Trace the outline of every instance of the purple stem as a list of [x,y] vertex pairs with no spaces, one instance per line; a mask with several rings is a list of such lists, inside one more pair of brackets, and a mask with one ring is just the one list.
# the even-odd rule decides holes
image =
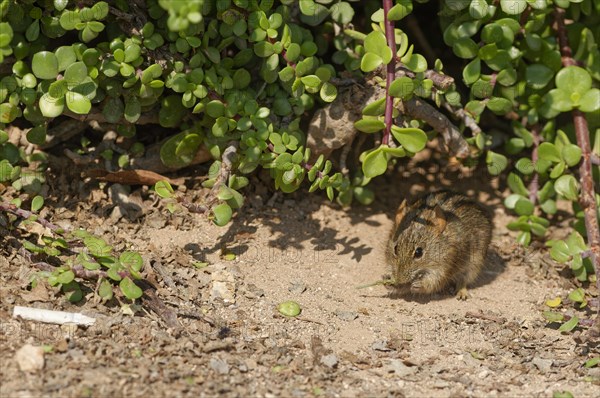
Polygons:
[[0,211],[2,211],[13,214],[24,219],[28,219],[33,216],[36,217],[35,221],[45,227],[48,228],[54,232],[59,234],[65,232],[62,228],[56,225],[34,213],[20,208],[13,204],[4,202],[0,202]]
[[388,46],[392,51],[392,60],[387,64],[385,98],[386,103],[385,112],[385,128],[382,140],[382,145],[388,145],[390,137],[393,120],[393,101],[389,91],[391,83],[392,83],[395,77],[396,53],[396,47],[394,29],[394,22],[388,19],[388,14],[393,5],[393,0],[383,0],[385,34]]
[[[536,166],[538,159],[538,148],[541,142],[540,129],[539,125],[537,124],[532,126],[531,133],[532,131],[534,146],[532,152],[532,164]],[[537,197],[539,188],[539,177],[538,173],[534,171],[533,177],[529,185],[529,198],[531,202],[535,205],[537,201]]]

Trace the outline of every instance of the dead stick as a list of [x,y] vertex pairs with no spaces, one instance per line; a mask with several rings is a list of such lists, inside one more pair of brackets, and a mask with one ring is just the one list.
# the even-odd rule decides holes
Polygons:
[[465,317],[470,318],[475,318],[479,319],[488,320],[501,324],[502,324],[507,321],[504,318],[498,317],[491,315],[485,314],[482,312],[477,313],[475,312],[466,312]]
[[464,109],[460,108],[455,108],[453,107],[445,101],[443,101],[444,108],[455,115],[464,122],[466,127],[470,129],[474,137],[482,132],[482,130],[475,120],[475,119],[470,116]]

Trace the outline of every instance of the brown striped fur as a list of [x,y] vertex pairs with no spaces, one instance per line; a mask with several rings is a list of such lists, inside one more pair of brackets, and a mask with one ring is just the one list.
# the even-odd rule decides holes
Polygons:
[[392,273],[395,286],[400,290],[429,294],[438,292],[450,286],[455,286],[458,299],[466,299],[467,295],[466,286],[476,279],[484,263],[492,232],[491,215],[488,210],[472,200],[460,194],[449,191],[438,191],[421,196],[410,205],[405,201],[399,206],[395,219],[395,224],[389,239],[387,250],[388,263],[392,266]]

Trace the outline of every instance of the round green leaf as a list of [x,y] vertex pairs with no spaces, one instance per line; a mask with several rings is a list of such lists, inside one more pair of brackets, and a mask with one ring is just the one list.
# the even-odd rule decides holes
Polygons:
[[125,251],[120,255],[119,259],[120,263],[126,267],[139,272],[143,265],[143,260],[140,254],[136,252],[130,251]]
[[336,22],[340,24],[347,24],[351,22],[355,12],[353,7],[349,3],[345,1],[340,2],[335,4],[331,6],[330,10],[332,19]]
[[388,162],[386,153],[380,148],[374,150],[366,155],[363,161],[362,168],[363,174],[368,178],[373,178],[380,175],[384,174],[387,169]]
[[381,31],[377,30],[378,31],[373,31],[367,35],[364,41],[364,46],[366,51],[381,55],[384,47],[387,47],[387,43],[385,35]]
[[139,45],[134,43],[132,43],[125,48],[124,55],[124,62],[131,63],[129,62],[135,61],[139,57],[141,53],[141,49]]
[[138,120],[141,115],[141,105],[139,99],[136,97],[131,97],[125,102],[124,115],[125,119],[130,123],[134,123]]
[[469,9],[470,16],[476,19],[481,19],[485,17],[487,15],[489,6],[485,0],[473,0],[470,2]]
[[57,280],[59,283],[64,285],[69,283],[73,281],[75,276],[73,272],[74,271],[68,270],[64,272],[63,272],[58,275]]
[[273,44],[267,41],[263,41],[256,43],[254,46],[254,51],[257,56],[265,58],[271,56],[274,52]]
[[105,279],[103,279],[99,286],[98,293],[102,299],[106,301],[112,299],[113,295],[113,285]]
[[512,192],[519,194],[522,196],[527,197],[529,196],[529,192],[525,186],[524,182],[523,181],[519,175],[511,172],[508,176],[507,179],[507,183]]
[[589,73],[584,69],[578,66],[569,66],[560,70],[556,75],[556,84],[557,88],[564,90],[569,94],[576,93],[583,95],[592,87],[592,79]]
[[402,0],[397,2],[389,11],[387,17],[388,15],[388,20],[393,21],[397,21],[402,19],[411,13],[413,9],[412,1],[408,0]]
[[67,67],[64,74],[64,79],[67,83],[69,88],[71,88],[77,85],[83,81],[88,75],[88,71],[86,66],[84,62],[75,62]]
[[533,173],[535,171],[535,167],[533,162],[528,158],[521,158],[516,162],[515,166],[519,172],[520,172],[525,175],[529,175]]
[[542,315],[549,322],[560,322],[564,319],[564,315],[562,313],[554,311],[544,311]]
[[155,183],[154,188],[155,192],[162,198],[169,198],[173,196],[174,191],[172,187],[168,181],[162,180]]
[[468,37],[464,37],[459,39],[454,43],[452,47],[455,54],[459,57],[465,59],[471,59],[478,55],[479,47],[473,40]]
[[380,56],[376,54],[371,52],[366,52],[362,58],[360,67],[363,72],[370,72],[374,70],[382,64],[384,60]]
[[422,130],[417,128],[403,128],[396,126],[392,126],[391,132],[394,137],[402,146],[404,148],[410,152],[416,153],[422,150],[425,146],[427,142],[427,137],[426,133]]
[[32,61],[32,70],[36,77],[42,79],[55,79],[59,72],[59,63],[57,58],[55,54],[51,52],[47,51],[42,51],[34,54]]
[[527,84],[531,87],[535,89],[541,89],[545,87],[552,79],[554,73],[551,69],[544,65],[540,64],[533,64],[528,66],[527,65],[525,77]]
[[211,100],[206,106],[205,110],[208,115],[216,119],[217,118],[224,115],[225,110],[225,106],[224,105],[221,101],[217,100]]
[[354,127],[358,130],[367,133],[374,133],[380,131],[386,127],[383,121],[376,119],[360,119],[354,123]]
[[79,114],[88,114],[91,109],[91,103],[89,99],[83,95],[76,92],[67,92],[65,96],[66,102],[67,107],[73,112]]
[[592,88],[585,93],[581,98],[579,102],[579,109],[582,111],[587,113],[592,112],[597,112],[600,108],[600,90],[596,88]]
[[479,79],[481,70],[481,60],[477,57],[470,62],[463,70],[463,78],[464,82],[468,85],[472,84]]
[[523,197],[520,197],[515,204],[514,208],[516,213],[520,216],[528,216],[533,214],[534,206],[532,202],[530,200]]
[[10,103],[3,103],[1,104],[0,105],[0,123],[10,123],[16,119],[19,115],[19,108],[16,106]]
[[551,108],[559,112],[567,112],[573,109],[574,105],[569,92],[562,89],[557,88],[549,91],[544,98],[544,99],[548,104]]
[[392,96],[404,99],[408,99],[412,96],[414,89],[414,83],[412,79],[406,76],[404,76],[394,80],[390,85],[389,91]]
[[73,30],[81,21],[78,11],[64,10],[59,18],[59,22],[61,27],[66,30]]
[[577,327],[579,320],[577,316],[573,316],[570,320],[561,325],[558,330],[561,332],[568,332],[572,331],[575,327]]
[[562,175],[555,181],[554,188],[557,193],[569,200],[576,201],[578,198],[578,192],[579,188],[576,179],[571,175]]
[[502,115],[507,113],[512,110],[512,103],[508,99],[500,97],[492,97],[486,104],[487,108],[497,114]]
[[323,21],[329,14],[329,10],[322,5],[317,3],[313,0],[299,0],[299,6],[301,13],[301,21],[306,23],[311,26],[315,26],[320,25]]
[[46,129],[45,125],[40,125],[31,129],[27,134],[27,139],[30,143],[38,145],[42,145],[45,143],[46,139]]
[[288,300],[278,304],[277,308],[280,313],[285,316],[290,317],[294,317],[298,316],[301,312],[301,308],[299,304],[298,303],[294,301]]
[[[412,54],[408,57],[403,57],[402,60],[406,67],[412,71],[417,73],[424,72],[427,68],[427,63],[426,58],[419,54]],[[386,62],[384,58],[384,61],[386,64],[390,61]]]
[[542,142],[538,148],[538,155],[540,159],[546,160],[557,163],[562,160],[560,153],[554,144],[547,142]]
[[129,277],[125,277],[120,281],[119,286],[124,295],[130,300],[134,300],[139,298],[144,294],[141,288],[135,284],[135,282]]
[[286,50],[286,59],[291,62],[295,62],[297,60],[301,53],[301,48],[299,44],[295,43],[291,43]]
[[321,81],[318,76],[314,75],[308,75],[300,78],[302,82],[305,86],[310,87],[316,88],[320,85]]
[[32,200],[31,207],[31,211],[33,212],[37,212],[43,207],[44,203],[44,199],[42,196],[38,195],[36,195]]
[[61,46],[55,50],[55,54],[58,60],[58,67],[59,71],[63,71],[70,65],[76,62],[77,60],[75,52],[71,46]]
[[65,101],[64,97],[58,98],[53,98],[47,93],[40,98],[39,103],[39,107],[41,114],[45,117],[52,118],[57,117],[63,113]]
[[531,241],[531,233],[528,231],[522,231],[518,234],[517,238],[517,242],[521,245],[526,247],[529,246],[529,245]]
[[236,71],[233,76],[234,86],[236,88],[242,90],[240,89],[245,89],[250,83],[252,78],[250,74],[246,69],[242,68],[237,70]]
[[322,86],[320,90],[320,96],[322,100],[329,103],[334,101],[337,96],[337,87],[329,82],[325,82]]
[[572,167],[578,164],[581,158],[582,154],[582,150],[577,145],[571,144],[567,144],[562,149],[562,157],[568,166]]
[[222,203],[222,204],[215,206],[212,210],[214,217],[214,223],[219,226],[223,226],[227,224],[230,220],[232,216],[232,209],[228,204]]
[[[503,155],[492,151],[488,151],[486,157],[486,163],[488,168],[488,172],[492,175],[499,175],[507,166],[508,162],[507,158]],[[522,192],[514,191],[513,192],[522,194]]]
[[528,4],[526,0],[500,0],[500,5],[503,12],[510,15],[517,15],[522,13],[526,9]]

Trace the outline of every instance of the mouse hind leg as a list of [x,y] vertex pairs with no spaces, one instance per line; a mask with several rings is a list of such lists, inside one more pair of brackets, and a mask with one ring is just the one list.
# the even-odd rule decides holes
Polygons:
[[470,297],[467,287],[468,286],[475,282],[479,275],[485,260],[487,249],[480,247],[475,247],[475,250],[471,250],[465,261],[464,271],[455,279],[455,292],[457,300],[465,300]]

